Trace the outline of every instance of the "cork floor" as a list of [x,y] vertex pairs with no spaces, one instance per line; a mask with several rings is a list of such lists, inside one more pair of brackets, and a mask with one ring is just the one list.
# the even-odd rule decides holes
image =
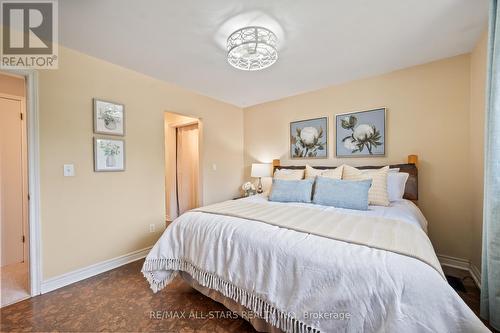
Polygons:
[[[146,281],[139,272],[143,261],[141,260],[40,296],[35,297],[0,309],[1,315],[1,332],[17,331],[84,331],[88,332],[105,331],[124,332],[153,331],[174,332],[256,332],[245,320],[238,318],[227,318],[227,308],[198,293],[179,278],[156,295],[151,292]],[[466,278],[464,282],[467,292],[459,294],[475,313],[479,312],[479,291],[470,280]],[[205,318],[211,314],[222,318]]]
[[[153,331],[172,332],[256,332],[245,320],[238,318],[209,319],[201,317],[211,311],[215,314],[228,311],[224,306],[206,297],[190,287],[179,278],[159,293],[154,295],[140,272],[143,260],[140,260],[57,290],[0,309],[1,315],[1,332],[35,331],[39,332],[58,331],[81,331],[92,332],[103,331],[126,332]],[[189,318],[190,314],[196,318]]]

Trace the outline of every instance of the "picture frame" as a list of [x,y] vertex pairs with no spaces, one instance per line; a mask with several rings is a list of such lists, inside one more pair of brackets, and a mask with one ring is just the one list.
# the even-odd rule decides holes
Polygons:
[[125,108],[123,104],[113,102],[94,98],[93,101],[93,127],[94,133],[117,136],[125,136]]
[[336,157],[383,157],[386,153],[386,118],[387,110],[386,106],[367,110],[344,113],[335,115],[336,141],[335,145]]
[[125,171],[125,141],[122,139],[98,138],[93,138],[94,154],[94,172],[102,172]]
[[290,159],[324,159],[328,158],[328,139],[329,141],[328,132],[328,117],[321,117],[319,118],[315,118],[290,122]]

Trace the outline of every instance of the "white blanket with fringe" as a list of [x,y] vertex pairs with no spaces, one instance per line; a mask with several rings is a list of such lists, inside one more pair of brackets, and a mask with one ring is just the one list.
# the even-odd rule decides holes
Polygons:
[[293,230],[333,239],[389,251],[416,258],[430,265],[440,274],[445,277],[431,243],[425,232],[418,226],[395,219],[382,216],[357,216],[343,212],[320,210],[308,207],[282,206],[274,206],[263,203],[239,200],[231,200],[195,209],[194,211],[229,216],[257,221]]
[[[288,229],[265,223],[237,217],[197,211],[192,211],[184,214],[170,225],[148,255],[142,270],[154,292],[161,290],[181,271],[187,272],[200,284],[217,291],[250,309],[273,325],[287,332],[332,332],[337,331],[360,332],[479,332],[488,330],[433,267],[421,260],[393,252]],[[278,204],[260,200],[262,204],[291,208],[300,206],[334,214],[341,212],[355,216],[373,215],[373,208],[365,214],[351,211],[313,205]],[[409,210],[399,218],[404,223],[416,224],[414,216]]]

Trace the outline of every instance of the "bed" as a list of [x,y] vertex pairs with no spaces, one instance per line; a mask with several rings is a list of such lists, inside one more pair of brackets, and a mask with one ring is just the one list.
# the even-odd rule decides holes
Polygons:
[[[405,190],[405,199],[393,203],[388,207],[371,206],[367,212],[305,203],[285,203],[268,201],[266,196],[255,196],[187,212],[174,221],[166,230],[147,256],[142,271],[154,292],[158,292],[179,275],[196,289],[248,320],[258,331],[279,332],[483,332],[489,331],[448,284],[443,274],[427,235],[427,221],[414,202],[418,197],[418,169],[412,163],[392,166],[410,174]],[[312,229],[302,230],[300,221],[290,227],[278,218],[284,214],[307,217],[311,221],[343,219],[351,224],[340,224],[340,232],[358,220],[360,229],[373,229],[362,243]],[[383,235],[394,233],[394,237],[384,243],[377,240],[385,237],[379,232],[378,225],[384,225]],[[404,240],[395,250],[391,247],[399,238]],[[404,251],[406,243],[415,243],[410,250]],[[398,234],[395,229],[407,230],[409,234]],[[387,229],[385,221],[396,224]]]

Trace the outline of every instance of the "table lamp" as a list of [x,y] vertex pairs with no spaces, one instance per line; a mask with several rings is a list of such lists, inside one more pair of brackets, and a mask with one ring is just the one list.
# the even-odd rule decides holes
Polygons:
[[257,193],[263,193],[261,178],[264,177],[272,177],[271,164],[255,163],[253,163],[251,169],[251,177],[255,178],[259,178],[258,188],[257,189]]

